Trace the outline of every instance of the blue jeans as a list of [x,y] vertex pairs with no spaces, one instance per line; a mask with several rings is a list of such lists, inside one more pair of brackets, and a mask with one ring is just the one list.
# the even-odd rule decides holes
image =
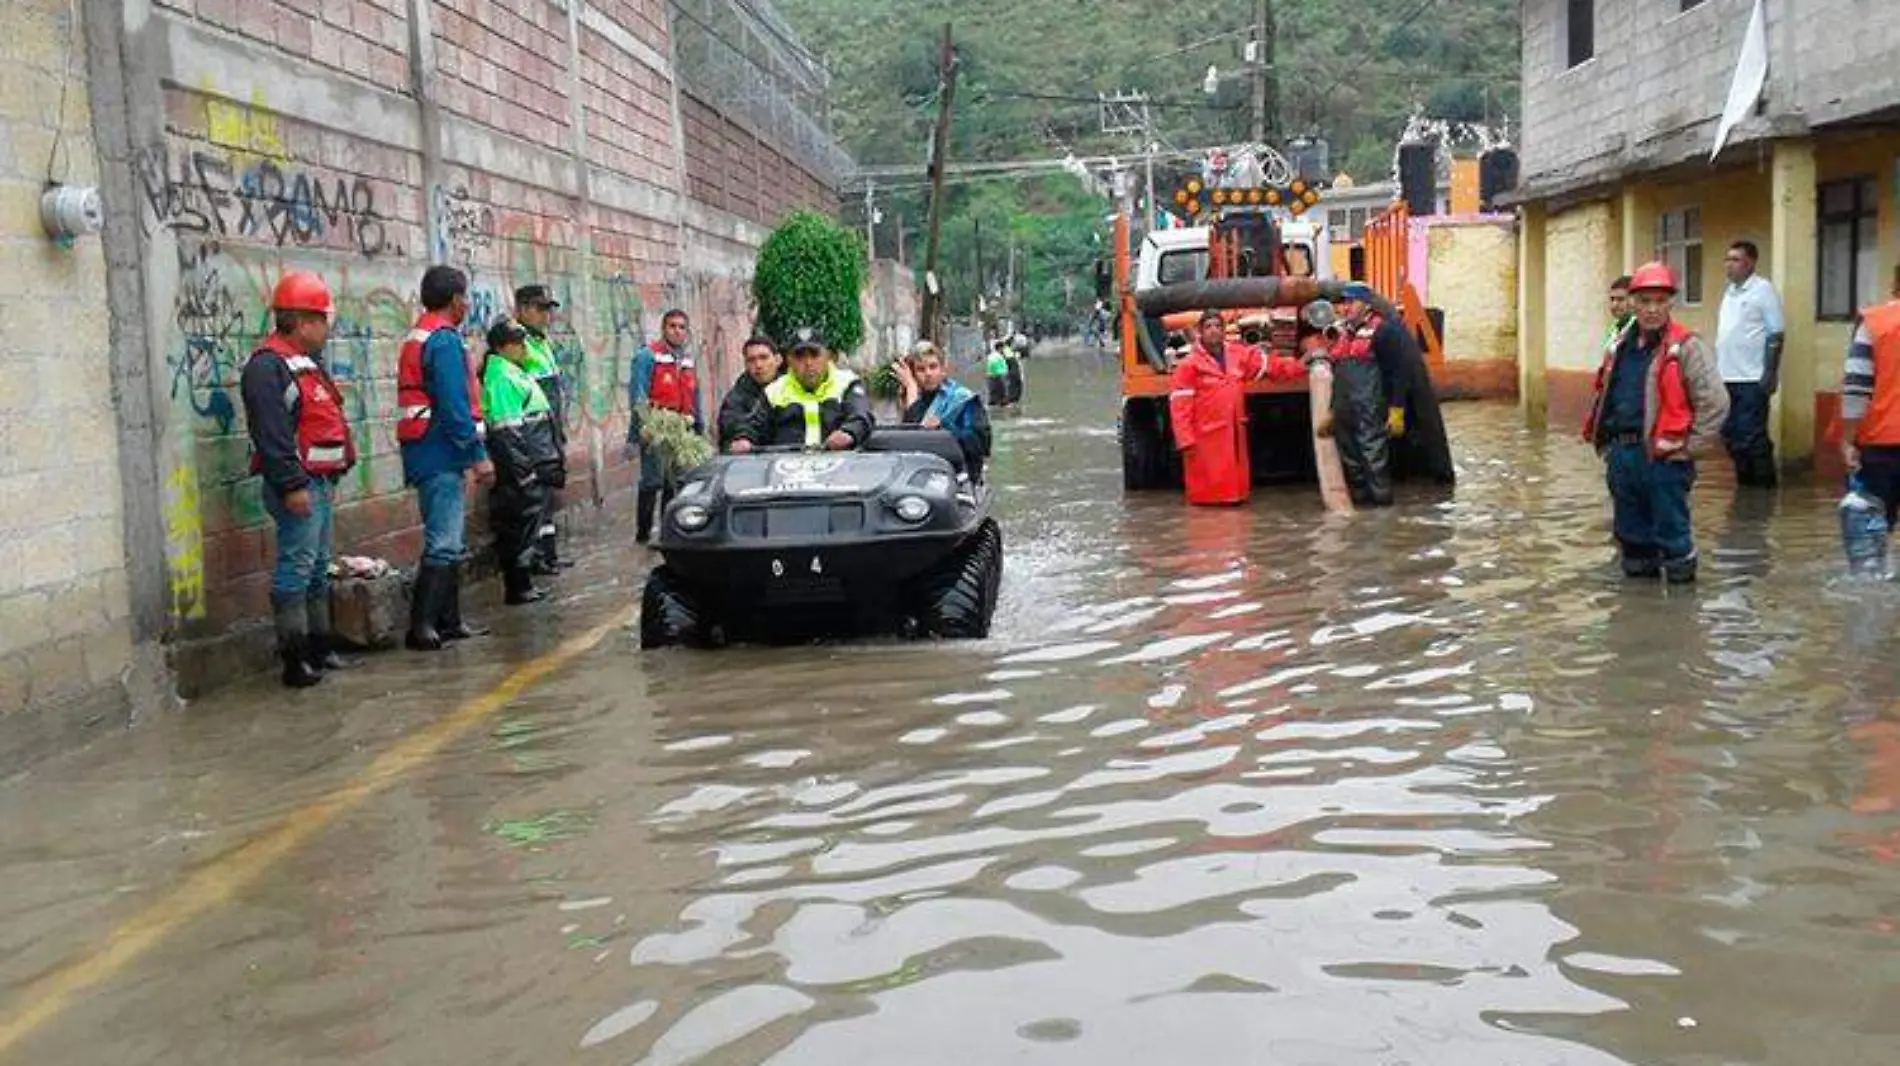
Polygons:
[[1773,486],[1778,478],[1773,443],[1768,431],[1771,397],[1759,383],[1727,383],[1726,388],[1730,398],[1730,412],[1722,430],[1727,449],[1735,464],[1738,483],[1745,485]]
[[431,566],[452,566],[460,563],[466,554],[465,537],[466,502],[464,471],[450,470],[429,476],[415,485],[424,528],[424,545],[422,564]]
[[1697,474],[1691,461],[1657,461],[1650,457],[1644,444],[1615,444],[1607,452],[1607,480],[1613,503],[1613,529],[1626,554],[1649,555],[1663,562],[1675,562],[1691,558],[1695,552],[1691,525],[1690,490]]
[[267,483],[263,487],[263,504],[276,525],[276,559],[272,580],[272,601],[278,603],[296,600],[322,599],[328,595],[328,569],[332,554],[334,486],[325,478],[312,478],[306,485],[311,502],[310,515],[302,516],[291,513],[284,504],[283,496]]

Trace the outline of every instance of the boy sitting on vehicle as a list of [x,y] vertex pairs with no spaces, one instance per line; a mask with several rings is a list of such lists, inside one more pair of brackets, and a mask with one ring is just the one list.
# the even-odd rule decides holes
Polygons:
[[965,457],[965,469],[972,482],[981,481],[983,465],[992,447],[991,426],[983,403],[969,388],[949,376],[946,358],[932,342],[920,341],[910,355],[896,364],[905,406],[903,421],[929,428],[944,428],[956,439]]

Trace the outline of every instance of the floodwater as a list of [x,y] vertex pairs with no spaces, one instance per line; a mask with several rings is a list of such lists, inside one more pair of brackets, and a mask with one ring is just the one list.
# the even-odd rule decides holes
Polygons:
[[[1827,489],[1800,485],[1740,501],[1715,463],[1696,492],[1704,581],[1691,591],[1625,583],[1614,575],[1598,466],[1581,445],[1524,431],[1508,406],[1448,407],[1462,478],[1457,494],[1345,520],[1323,518],[1310,488],[1261,491],[1247,510],[1190,511],[1165,494],[1122,497],[1108,373],[1087,359],[1031,361],[1026,410],[998,417],[1000,503],[1009,563],[992,641],[640,653],[627,627],[641,557],[605,548],[564,579],[558,602],[506,617],[503,635],[437,659],[394,654],[305,694],[249,685],[0,785],[0,1007],[7,1063],[989,1064],[1810,1064],[1888,1066],[1900,1056],[1900,589],[1845,581]],[[603,620],[609,636],[509,700],[472,704],[518,663]],[[377,759],[463,714],[472,725],[423,756]]]

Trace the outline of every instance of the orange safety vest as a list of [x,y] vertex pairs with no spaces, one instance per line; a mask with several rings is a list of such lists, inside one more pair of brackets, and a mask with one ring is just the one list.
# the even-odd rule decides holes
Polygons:
[[696,372],[694,361],[690,355],[679,355],[662,341],[649,346],[654,360],[647,396],[650,406],[674,411],[691,416],[695,414]]
[[[356,455],[347,415],[342,404],[341,394],[327,372],[311,357],[297,350],[280,334],[272,333],[251,357],[280,357],[293,375],[295,396],[287,394],[284,399],[287,405],[295,402],[297,415],[296,442],[298,459],[307,473],[321,478],[346,473],[355,463]],[[262,457],[253,452],[249,460],[252,474],[262,473]]]
[[[427,312],[421,316],[400,347],[397,380],[398,419],[396,429],[397,438],[400,443],[420,442],[427,433],[432,417],[432,399],[427,390],[427,380],[423,362],[423,349],[430,337],[438,330],[457,331],[457,325],[441,312]],[[485,438],[480,385],[474,361],[466,358],[465,370],[470,407],[478,438]]]
[[1861,322],[1872,339],[1875,388],[1867,414],[1860,424],[1856,443],[1864,445],[1900,446],[1900,298],[1872,306],[1861,312]]
[[1383,324],[1383,318],[1375,312],[1369,314],[1356,330],[1341,337],[1335,344],[1332,355],[1336,360],[1370,360],[1374,358],[1374,336]]

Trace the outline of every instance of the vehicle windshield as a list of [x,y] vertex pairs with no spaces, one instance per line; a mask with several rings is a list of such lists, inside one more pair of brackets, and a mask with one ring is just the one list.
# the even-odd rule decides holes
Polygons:
[[1157,263],[1157,285],[1167,285],[1205,280],[1210,255],[1205,247],[1164,252]]

